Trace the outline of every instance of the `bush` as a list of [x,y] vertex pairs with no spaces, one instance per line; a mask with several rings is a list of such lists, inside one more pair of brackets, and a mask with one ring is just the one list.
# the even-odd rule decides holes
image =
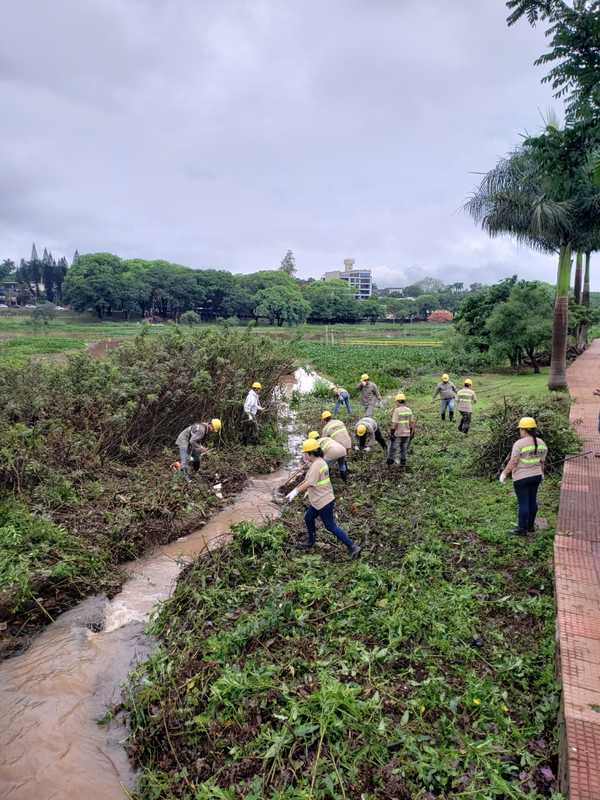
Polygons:
[[0,374],[0,484],[18,491],[39,483],[50,468],[67,475],[93,476],[107,458],[132,463],[172,445],[179,432],[195,420],[219,417],[223,422],[222,438],[230,441],[239,438],[243,416],[242,404],[249,385],[259,375],[267,398],[283,374],[290,373],[293,364],[285,349],[275,343],[252,334],[223,329],[204,330],[184,335],[180,328],[151,337],[144,334],[114,350],[106,359],[94,360],[86,352],[72,356],[67,365],[29,364],[21,369],[5,369]]
[[569,425],[569,399],[563,395],[554,394],[548,398],[531,397],[518,399],[504,398],[504,402],[495,404],[487,414],[484,421],[487,428],[487,434],[477,448],[472,463],[477,475],[493,477],[502,469],[505,460],[518,436],[517,425],[520,418],[524,416],[533,416],[536,420],[540,434],[548,448],[546,472],[559,472],[562,467],[562,461],[566,456],[579,452],[582,443]]
[[190,310],[185,312],[180,316],[179,320],[180,324],[187,325],[197,325],[201,323],[201,318],[195,311]]
[[32,321],[35,323],[42,323],[47,325],[50,321],[54,319],[56,315],[56,308],[54,304],[50,303],[44,303],[44,304],[36,306],[31,315]]

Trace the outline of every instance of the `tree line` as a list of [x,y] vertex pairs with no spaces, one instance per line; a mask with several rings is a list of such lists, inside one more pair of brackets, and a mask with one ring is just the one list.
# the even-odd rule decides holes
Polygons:
[[479,288],[481,284],[472,284],[468,289],[460,282],[447,286],[441,281],[428,277],[405,288],[406,298],[385,292],[364,301],[357,301],[350,286],[342,280],[297,280],[294,254],[288,250],[279,268],[248,274],[233,274],[225,270],[209,269],[198,270],[163,260],[123,259],[111,253],[76,254],[70,269],[65,259],[56,260],[45,250],[40,260],[34,244],[31,258],[16,269],[10,260],[0,263],[0,280],[11,276],[17,284],[17,300],[22,305],[33,301],[66,302],[76,311],[93,311],[100,320],[118,314],[127,318],[144,317],[179,320],[184,314],[187,322],[219,319],[267,320],[274,325],[295,325],[307,321],[321,323],[350,323],[366,320],[374,323],[379,320],[402,321],[425,320],[439,308],[455,312],[463,298]]

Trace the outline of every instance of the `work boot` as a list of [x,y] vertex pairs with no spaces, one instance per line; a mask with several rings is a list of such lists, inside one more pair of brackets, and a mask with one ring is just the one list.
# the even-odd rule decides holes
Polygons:
[[362,549],[359,545],[355,544],[354,543],[351,549],[350,548],[349,554],[351,559],[354,560],[359,557],[360,554]]
[[528,532],[517,527],[516,527],[507,532],[511,535],[522,536],[526,536]]
[[315,545],[317,543],[312,543],[308,540],[306,540],[296,543],[296,547],[299,549],[307,550],[312,549]]
[[441,414],[441,418],[444,422],[445,420],[445,414]]
[[450,411],[449,414],[449,419],[451,423],[454,419],[454,412]]
[[392,458],[387,458],[386,463],[389,467],[390,466],[394,465],[394,459]]

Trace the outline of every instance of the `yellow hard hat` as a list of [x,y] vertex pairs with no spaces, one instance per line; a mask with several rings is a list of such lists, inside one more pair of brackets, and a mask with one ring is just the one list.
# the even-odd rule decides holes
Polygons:
[[445,373],[441,376],[441,380],[445,382],[449,380],[449,375]]
[[331,418],[332,414],[330,411],[326,410],[322,412],[321,416],[321,420],[325,420]]
[[361,376],[361,381],[365,381],[369,380],[369,376],[367,373],[363,373]]
[[367,427],[363,424],[362,423],[357,425],[356,430],[356,434],[360,437],[366,434],[367,430]]
[[517,426],[520,429],[532,429],[537,428],[537,424],[534,418],[530,417],[524,417],[520,419],[520,420]]
[[320,435],[318,431],[311,431],[307,434],[307,438],[310,439],[316,439],[320,438]]
[[318,441],[313,438],[307,438],[303,443],[302,448],[304,453],[309,453],[318,450],[320,446]]
[[256,390],[257,388],[258,390],[262,389],[262,385],[261,383],[256,381],[252,384],[252,388]]
[[466,378],[464,382],[465,385],[471,386],[473,382],[470,378]]
[[395,400],[398,401],[405,401],[406,399],[406,397],[404,393],[399,393],[395,396]]
[[216,418],[215,418],[211,420],[211,425],[214,431],[218,433],[221,429],[222,427],[222,423],[220,419]]

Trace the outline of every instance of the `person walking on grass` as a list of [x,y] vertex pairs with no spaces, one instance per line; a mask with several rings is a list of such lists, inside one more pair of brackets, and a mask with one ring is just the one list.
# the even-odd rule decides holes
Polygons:
[[351,558],[357,558],[361,551],[361,547],[354,543],[343,529],[337,525],[335,514],[335,498],[329,474],[329,468],[323,457],[323,453],[317,440],[309,438],[303,444],[304,459],[308,465],[308,471],[305,478],[301,484],[286,495],[286,499],[289,503],[300,493],[308,492],[309,506],[305,513],[304,518],[308,535],[307,540],[299,545],[305,549],[311,549],[316,543],[316,520],[320,517],[326,530],[332,534],[345,545]]
[[345,424],[341,420],[333,419],[330,411],[326,410],[321,413],[321,422],[322,424],[321,435],[330,437],[341,444],[349,451],[352,449],[352,441]]
[[361,402],[364,408],[365,416],[372,417],[375,409],[382,399],[377,385],[371,381],[367,373],[362,373],[360,382],[357,387],[360,393]]
[[336,399],[333,414],[336,415],[342,405],[345,405],[346,409],[349,414],[352,414],[352,408],[350,402],[350,397],[349,392],[345,389],[341,387],[337,386],[333,386],[332,391]]
[[415,433],[415,418],[413,412],[406,404],[406,398],[404,393],[398,393],[395,398],[396,404],[392,413],[392,423],[390,433],[390,445],[387,463],[390,466],[394,464],[402,467],[406,466],[409,444]]
[[345,482],[347,481],[348,468],[347,463],[347,450],[343,444],[328,436],[320,436],[319,431],[312,431],[308,433],[308,439],[313,439],[317,440],[323,453],[323,456],[331,471],[332,465],[337,463],[341,479]]
[[457,407],[461,417],[458,427],[458,431],[468,434],[471,422],[473,408],[473,404],[477,402],[477,398],[472,386],[472,380],[468,378],[464,382],[464,386],[457,392]]
[[181,431],[177,438],[175,443],[179,450],[180,457],[179,466],[179,470],[188,482],[190,482],[189,465],[191,463],[195,472],[199,470],[201,458],[208,451],[203,443],[209,433],[219,433],[223,427],[220,419],[214,418],[210,422],[200,423],[195,423]]
[[522,417],[518,424],[519,438],[513,446],[508,463],[501,472],[499,480],[503,484],[512,473],[513,486],[518,503],[518,519],[517,526],[510,532],[519,535],[524,535],[535,530],[535,521],[538,509],[537,500],[537,495],[544,473],[544,464],[547,454],[547,447],[539,435],[535,419],[531,417]]
[[379,429],[378,423],[371,417],[365,416],[358,421],[355,430],[358,441],[357,449],[361,451],[370,451],[373,439],[378,442],[384,451],[387,451],[387,445]]
[[433,395],[433,399],[434,401],[439,393],[440,399],[440,412],[442,420],[445,420],[446,416],[446,411],[448,411],[450,421],[453,421],[454,415],[454,401],[457,391],[456,387],[450,380],[448,374],[444,373],[441,377],[441,382],[439,382]]

